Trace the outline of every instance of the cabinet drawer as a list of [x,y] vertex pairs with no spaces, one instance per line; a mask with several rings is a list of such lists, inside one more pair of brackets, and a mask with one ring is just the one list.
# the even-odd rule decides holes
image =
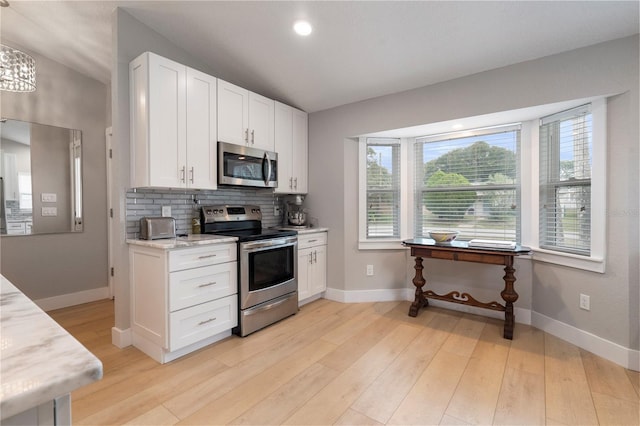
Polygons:
[[235,242],[228,244],[218,244],[192,248],[178,249],[171,250],[169,253],[169,270],[170,272],[222,263],[235,261],[237,257],[237,246]]
[[191,306],[231,295],[237,292],[237,262],[228,262],[222,264],[184,270],[170,273],[169,286],[169,311],[171,312]]
[[237,325],[238,318],[237,303],[237,295],[232,295],[227,297],[171,313],[169,318],[170,328],[169,351],[173,351],[197,342],[217,334],[231,329]]
[[318,233],[298,235],[298,249],[302,249],[315,246],[322,245],[327,245],[327,232],[318,232]]

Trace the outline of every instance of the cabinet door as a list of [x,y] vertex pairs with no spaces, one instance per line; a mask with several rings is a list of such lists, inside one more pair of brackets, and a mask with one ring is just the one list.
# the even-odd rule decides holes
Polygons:
[[312,258],[312,268],[309,277],[309,290],[310,296],[318,294],[326,290],[326,246],[318,246],[313,248]]
[[274,140],[275,150],[278,154],[278,187],[273,191],[276,193],[291,193],[293,186],[292,156],[293,132],[293,109],[284,104],[275,101],[275,127],[274,132],[275,138]]
[[249,146],[270,151],[274,151],[274,101],[263,96],[250,92],[249,97]]
[[292,145],[292,173],[294,181],[293,189],[295,193],[307,194],[308,190],[308,114],[299,110],[293,109],[292,132],[293,136]]
[[180,188],[186,186],[186,67],[176,62],[153,54],[149,54],[149,88],[146,100],[149,117],[149,186]]
[[217,99],[216,95],[217,87],[217,79],[213,77],[193,69],[187,68],[186,76],[187,80],[187,134],[186,154],[187,176],[187,186],[191,188],[204,189],[217,189],[217,183]]
[[311,295],[310,290],[310,284],[309,280],[310,276],[310,270],[312,258],[312,253],[313,249],[305,249],[301,250],[298,250],[298,300],[300,301],[305,299]]
[[217,108],[218,125],[217,132],[217,139],[220,141],[242,145],[247,145],[249,123],[249,93],[247,90],[222,80],[218,79]]

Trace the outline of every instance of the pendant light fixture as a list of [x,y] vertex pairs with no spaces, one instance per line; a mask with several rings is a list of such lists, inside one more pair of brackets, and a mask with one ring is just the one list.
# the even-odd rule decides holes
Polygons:
[[29,55],[17,49],[1,44],[0,45],[0,90],[15,92],[31,92],[36,90],[36,79],[35,60]]
[[[17,49],[1,44],[0,45],[0,90],[15,92],[31,92],[36,90],[36,81],[35,60],[29,55]],[[9,7],[8,0],[0,0],[0,7]]]

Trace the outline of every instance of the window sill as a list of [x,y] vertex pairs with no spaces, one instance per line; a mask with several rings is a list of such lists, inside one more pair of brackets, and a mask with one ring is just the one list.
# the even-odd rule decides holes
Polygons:
[[556,252],[539,248],[532,248],[533,253],[532,258],[535,261],[560,265],[573,268],[600,273],[605,273],[605,260],[602,258],[588,257],[565,253]]
[[402,240],[365,240],[358,242],[358,249],[361,250],[405,250],[408,248],[402,245]]

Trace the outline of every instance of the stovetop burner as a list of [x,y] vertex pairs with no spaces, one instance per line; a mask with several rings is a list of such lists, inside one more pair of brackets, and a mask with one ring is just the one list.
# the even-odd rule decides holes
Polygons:
[[200,211],[201,225],[201,233],[206,234],[213,234],[237,237],[240,242],[258,240],[297,235],[297,231],[289,230],[263,229],[261,221],[262,216],[260,207],[255,205],[236,206],[224,205],[216,205],[212,206],[203,206]]

